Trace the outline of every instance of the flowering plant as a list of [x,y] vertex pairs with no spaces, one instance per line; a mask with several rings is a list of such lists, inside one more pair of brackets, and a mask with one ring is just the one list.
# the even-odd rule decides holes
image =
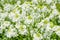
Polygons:
[[58,0],[0,0],[0,40],[60,40],[60,6],[59,8],[60,4],[60,1]]

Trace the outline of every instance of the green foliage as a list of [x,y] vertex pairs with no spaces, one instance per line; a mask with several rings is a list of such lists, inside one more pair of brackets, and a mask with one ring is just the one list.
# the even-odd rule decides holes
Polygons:
[[51,39],[55,40],[53,39],[60,40],[60,38],[54,31],[51,36]]
[[56,7],[59,12],[60,12],[60,3],[56,3]]

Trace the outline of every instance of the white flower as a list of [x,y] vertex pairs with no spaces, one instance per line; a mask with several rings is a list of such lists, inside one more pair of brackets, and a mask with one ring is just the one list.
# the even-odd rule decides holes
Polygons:
[[34,34],[34,30],[30,30],[31,36]]
[[4,5],[4,10],[6,11],[10,11],[11,10],[11,6],[13,5],[7,4]]
[[49,19],[51,19],[55,16],[53,14],[50,14]]
[[55,26],[52,28],[53,31],[57,31],[60,27],[60,26]]
[[19,1],[17,1],[17,5],[20,5],[21,2]]
[[26,25],[19,24],[21,25],[17,24],[15,26],[18,30],[20,34],[25,35],[26,35],[27,32]]
[[60,15],[58,17],[60,20]]
[[33,20],[32,16],[27,16],[24,23],[26,24],[30,24],[34,22],[34,18]]
[[33,40],[41,40],[43,38],[41,34],[40,33],[36,33],[34,34],[33,35]]
[[58,36],[60,37],[60,26],[55,26],[53,29]]
[[5,19],[3,18],[7,17],[8,13],[6,12],[4,13],[0,13],[0,18]]
[[8,30],[6,30],[5,34],[8,38],[15,37],[17,36],[17,32],[15,28],[14,29],[12,25],[11,24]]
[[58,12],[55,8],[52,12],[54,16],[58,15]]
[[46,31],[47,31],[51,30],[49,22],[46,27]]
[[25,10],[25,7],[27,7],[27,3],[26,5],[25,3],[21,5],[22,10]]
[[49,4],[53,1],[51,0],[46,0],[46,3]]
[[9,15],[9,18],[12,19],[13,22],[19,21],[20,15],[19,13],[14,13],[12,11]]
[[38,13],[31,13],[31,17],[34,19],[38,19],[42,16]]
[[43,24],[45,23],[41,22],[37,24],[36,24],[39,29],[42,25],[43,27]]
[[60,38],[60,31],[57,31],[56,33]]
[[1,22],[0,30],[1,29],[2,30],[6,28],[7,27],[9,27],[10,23],[9,21],[5,21]]
[[45,6],[43,6],[42,11],[43,12],[47,11],[47,7]]
[[2,24],[4,27],[8,27],[10,24],[10,22],[8,21],[4,21],[4,23]]
[[56,5],[54,4],[50,6],[52,8],[50,9],[55,9],[56,7]]
[[29,24],[32,23],[32,20],[26,19],[25,22],[25,24]]
[[9,15],[9,18],[12,19],[15,15],[12,11]]
[[34,4],[38,4],[38,1],[36,0],[32,0],[32,1]]
[[0,26],[0,33],[2,33],[4,28],[3,26]]
[[59,13],[57,9],[53,9],[55,10],[52,10],[52,12],[49,17],[49,19],[51,19],[57,15],[59,15]]

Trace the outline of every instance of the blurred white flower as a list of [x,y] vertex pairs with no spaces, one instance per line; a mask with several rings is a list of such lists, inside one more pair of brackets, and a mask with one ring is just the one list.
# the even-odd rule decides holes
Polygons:
[[9,11],[11,10],[12,5],[10,4],[5,4],[4,6],[4,10],[8,12]]
[[9,15],[9,18],[12,19],[13,22],[15,22],[19,20],[20,16],[20,14],[19,13],[15,13],[11,12]]
[[60,21],[60,14],[58,17]]
[[34,22],[34,20],[31,15],[29,16],[27,16],[24,23],[26,24],[30,24]]
[[60,26],[55,26],[52,28],[53,31],[57,31],[60,27]]
[[0,33],[2,33],[4,28],[3,26],[0,26]]
[[52,28],[53,32],[54,30],[55,32],[60,38],[60,26],[56,26]]
[[8,27],[10,24],[10,22],[8,21],[4,21],[4,23],[2,24],[4,27]]
[[16,29],[12,27],[14,26],[10,25],[9,29],[5,31],[5,35],[10,38],[13,37],[19,36],[18,35]]
[[60,30],[55,33],[60,37]]
[[46,0],[46,3],[49,4],[53,1],[51,0]]
[[33,35],[33,40],[41,40],[43,38],[41,34],[40,33],[36,33],[34,34]]
[[17,1],[17,5],[20,5],[21,2],[19,1]]
[[50,6],[52,10],[53,9],[56,9],[56,5],[54,4]]
[[34,4],[38,4],[38,1],[36,0],[32,0],[32,1]]
[[4,13],[0,13],[0,18],[5,19],[3,18],[7,17],[8,13],[6,12]]
[[46,12],[47,11],[47,7],[45,5],[44,7],[43,5],[42,12]]
[[39,28],[43,26],[44,24],[45,23],[41,22],[36,24],[37,28]]
[[58,15],[59,14],[57,10],[58,9],[54,9],[52,12],[54,16]]
[[25,35],[27,34],[27,30],[26,27],[27,29],[26,25],[23,25],[19,24],[21,25],[17,24],[15,26],[18,30],[20,34]]

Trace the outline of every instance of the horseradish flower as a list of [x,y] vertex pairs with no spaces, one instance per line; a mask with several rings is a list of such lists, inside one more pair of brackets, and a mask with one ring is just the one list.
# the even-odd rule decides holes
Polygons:
[[8,12],[9,11],[10,11],[13,6],[14,5],[9,4],[5,4],[4,6],[4,10]]
[[36,0],[32,0],[32,1],[34,4],[38,4],[38,1]]
[[20,14],[19,13],[15,13],[11,12],[9,15],[9,18],[14,22],[18,21],[20,17]]
[[46,0],[46,3],[49,4],[53,1],[51,0]]
[[2,26],[0,26],[0,33],[4,32],[3,31],[3,29],[6,29]]
[[54,16],[58,15],[60,13],[56,10],[58,9],[54,9],[52,12]]
[[33,35],[33,40],[41,40],[43,38],[41,34],[40,33],[36,33],[34,34]]
[[43,5],[42,12],[46,12],[47,11],[47,7],[45,5],[44,7]]
[[28,16],[27,16],[24,23],[26,24],[30,24],[34,22],[34,18],[33,20],[31,15],[30,15]]
[[60,38],[60,26],[56,26],[55,32]]
[[26,35],[27,33],[26,25],[19,24],[21,25],[17,24],[14,26],[18,29],[19,33],[19,34]]
[[60,37],[60,30],[55,33]]
[[17,32],[15,28],[13,28],[12,24],[11,26],[10,24],[9,29],[8,28],[5,32],[5,34],[8,38],[15,37],[17,36]]
[[54,4],[50,6],[52,10],[53,9],[56,9],[56,5]]
[[4,27],[8,27],[10,24],[10,22],[8,21],[4,21],[4,23],[2,24]]

